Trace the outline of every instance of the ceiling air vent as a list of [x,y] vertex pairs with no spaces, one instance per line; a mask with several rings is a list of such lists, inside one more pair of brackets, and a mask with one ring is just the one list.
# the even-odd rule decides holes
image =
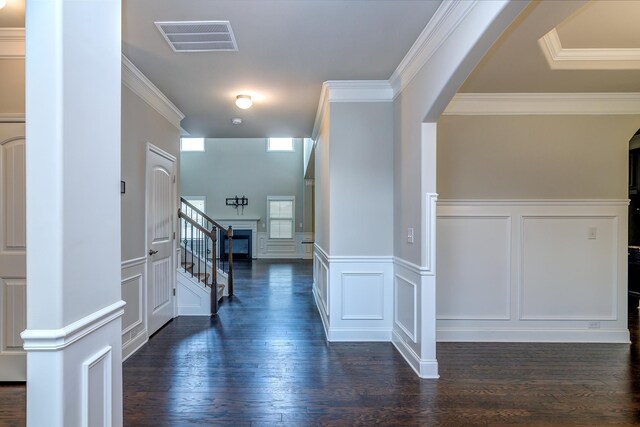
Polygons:
[[229,21],[177,21],[173,22],[155,22],[155,24],[168,43],[175,52],[199,52],[222,51],[237,51],[238,49]]

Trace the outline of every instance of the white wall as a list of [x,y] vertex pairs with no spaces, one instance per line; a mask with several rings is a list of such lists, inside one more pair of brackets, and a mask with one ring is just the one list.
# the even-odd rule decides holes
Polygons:
[[391,256],[393,252],[392,226],[393,218],[393,113],[391,102],[333,102],[331,106],[331,142],[329,168],[331,190],[330,221],[331,247],[328,253],[332,256]]
[[314,258],[314,293],[329,341],[389,341],[391,337],[393,298],[392,226],[393,222],[393,136],[392,105],[390,98],[372,102],[354,100],[350,102],[332,101],[343,88],[339,81],[335,87],[329,82],[324,86],[323,95],[328,101],[322,104],[323,121],[318,133],[315,157],[316,205],[316,224],[317,236]]
[[640,116],[580,116],[558,115],[554,116],[443,116],[438,122],[438,189],[442,196],[438,205],[438,253],[437,332],[439,340],[470,341],[573,341],[628,342],[626,293],[627,287],[627,180],[629,139],[640,125]]
[[[304,184],[303,173],[303,152],[302,139],[294,138],[294,152],[267,152],[267,138],[246,138],[215,139],[207,138],[205,152],[180,152],[181,174],[180,192],[182,196],[206,196],[206,213],[214,219],[229,219],[239,217],[259,217],[258,231],[267,231],[267,196],[295,196],[295,231],[302,232],[303,210],[303,202],[302,189]],[[244,195],[250,200],[243,212],[225,204],[225,198]]]
[[327,102],[318,107],[323,111],[322,120],[319,126],[319,130],[315,141],[316,147],[314,151],[314,169],[315,173],[314,188],[315,216],[314,214],[315,244],[327,253],[331,250],[330,231],[331,219],[330,215],[331,203],[330,171],[331,127],[331,105]]
[[121,142],[122,146],[121,161],[121,178],[126,184],[126,192],[120,196],[122,205],[121,213],[122,225],[122,249],[121,258],[123,262],[145,256],[146,238],[145,222],[146,218],[145,195],[145,177],[147,142],[151,143],[177,158],[179,154],[179,129],[173,125],[157,111],[125,85],[122,85],[122,117]]
[[[130,88],[132,84],[131,75],[126,73],[123,78],[122,90],[121,167],[121,178],[126,184],[126,193],[120,195],[121,205],[121,236],[122,241],[121,254],[121,285],[122,299],[127,303],[122,320],[122,336],[123,358],[126,359],[148,340],[147,314],[147,256],[145,252],[146,244],[146,168],[147,142],[177,157],[179,153],[179,128],[160,113],[157,107],[163,103],[157,97],[144,99]],[[175,210],[178,205],[176,199]]]
[[[394,241],[396,301],[393,342],[415,370],[423,377],[438,377],[435,347],[435,287],[436,275],[434,246],[436,239],[434,202],[436,198],[436,121],[464,80],[498,37],[528,2],[447,2],[442,5],[436,19],[431,22],[391,79],[398,94],[394,101],[395,144],[394,149]],[[409,242],[407,235],[410,228],[414,230],[413,243]],[[415,332],[407,333],[411,325],[415,325]]]
[[627,180],[629,141],[640,126],[640,115],[574,115],[466,116],[444,115],[438,121],[438,180],[437,189],[441,199],[602,199],[607,198],[626,199],[628,195]]
[[439,341],[529,341],[628,342],[627,317],[627,200],[525,200],[477,200],[473,201],[440,201],[438,208],[438,249],[437,336]]

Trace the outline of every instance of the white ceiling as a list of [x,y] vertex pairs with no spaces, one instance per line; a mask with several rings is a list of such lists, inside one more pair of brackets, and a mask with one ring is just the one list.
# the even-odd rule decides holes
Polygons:
[[[280,136],[307,137],[311,134],[322,83],[327,80],[367,80],[388,79],[442,1],[375,0],[123,0],[123,53],[186,115],[182,127],[195,136],[218,137],[257,137]],[[155,26],[153,21],[169,21],[229,20],[239,47],[239,52],[181,53],[173,52]],[[234,104],[235,95],[243,93],[254,95],[254,106],[248,110],[240,110]],[[243,124],[235,127],[230,120],[241,116]]]

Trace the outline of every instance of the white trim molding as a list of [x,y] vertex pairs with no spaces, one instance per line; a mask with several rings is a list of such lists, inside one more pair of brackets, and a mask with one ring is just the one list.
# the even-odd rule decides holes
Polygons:
[[488,199],[484,200],[478,199],[442,199],[437,202],[438,207],[451,206],[511,206],[515,205],[522,206],[629,206],[629,199]]
[[433,379],[439,378],[438,369],[438,364],[437,360],[431,359],[421,359],[413,349],[404,341],[403,337],[394,330],[392,333],[392,343],[410,366],[420,378]]
[[420,70],[450,35],[459,25],[466,15],[479,3],[477,0],[460,2],[448,1],[442,2],[437,10],[417,39],[391,76],[389,80],[394,92],[394,98],[407,86]]
[[438,341],[592,342],[630,342],[627,320],[627,235],[628,199],[554,200],[507,200],[494,199],[490,200],[438,200],[438,264],[436,337]]
[[24,349],[27,351],[58,351],[67,347],[76,341],[86,336],[123,315],[124,311],[125,302],[121,300],[108,306],[70,324],[60,329],[39,329],[41,330],[28,329],[22,332],[21,337],[24,342]]
[[143,257],[134,258],[126,260],[121,262],[121,269],[124,269],[143,264],[145,264],[147,260],[147,256],[141,256]]
[[164,117],[173,125],[180,130],[180,122],[185,116],[142,72],[141,72],[123,53],[122,58],[122,83],[126,86]]
[[[89,359],[83,362],[82,367],[82,426],[96,425],[111,426],[113,413],[112,402],[112,346],[107,346]],[[102,389],[103,397],[102,401],[92,401],[91,393],[93,389]],[[98,413],[102,412],[102,419],[90,419],[92,413]],[[92,377],[92,370],[99,370],[96,375]],[[91,407],[97,405],[102,405],[102,408]]]
[[25,114],[23,113],[0,113],[0,123],[25,123]]
[[633,93],[457,93],[442,114],[446,115],[631,115],[640,114],[640,93]]
[[345,80],[343,81],[326,81],[323,83],[313,128],[312,135],[312,139],[316,141],[318,132],[321,127],[329,102],[391,102],[394,98],[394,91],[389,81],[385,80]]
[[0,28],[0,59],[23,59],[25,56],[25,28]]
[[640,70],[640,48],[563,48],[556,27],[539,39],[539,44],[548,62],[549,66],[553,69],[576,70]]

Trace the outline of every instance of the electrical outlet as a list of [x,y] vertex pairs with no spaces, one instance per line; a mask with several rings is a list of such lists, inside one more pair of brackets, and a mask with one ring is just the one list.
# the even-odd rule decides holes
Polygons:
[[599,329],[600,327],[600,322],[598,321],[590,321],[592,322],[588,322],[588,328],[591,329]]
[[597,227],[589,227],[588,230],[588,239],[597,239]]
[[412,244],[413,242],[414,244],[414,228],[408,228],[407,235],[407,242]]

